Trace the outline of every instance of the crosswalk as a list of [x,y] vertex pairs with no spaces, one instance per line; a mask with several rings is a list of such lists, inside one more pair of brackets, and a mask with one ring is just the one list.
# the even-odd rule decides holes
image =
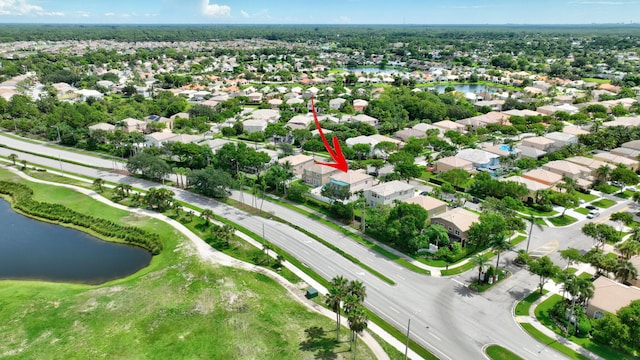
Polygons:
[[529,255],[534,258],[546,256],[554,251],[558,248],[560,244],[557,240],[553,240],[546,243],[545,244],[534,249],[529,252]]

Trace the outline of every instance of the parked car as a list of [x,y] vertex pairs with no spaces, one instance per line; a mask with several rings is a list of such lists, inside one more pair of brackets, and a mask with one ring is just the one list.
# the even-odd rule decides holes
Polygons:
[[592,210],[596,210],[599,209],[595,206],[592,205],[588,205],[584,207],[587,209]]

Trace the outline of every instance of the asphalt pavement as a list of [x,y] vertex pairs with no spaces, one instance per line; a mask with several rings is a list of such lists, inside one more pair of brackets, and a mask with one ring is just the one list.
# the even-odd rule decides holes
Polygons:
[[[466,287],[477,273],[472,271],[454,277],[436,278],[414,273],[345,236],[341,233],[321,223],[310,221],[307,217],[284,207],[264,201],[263,210],[270,212],[323,238],[395,281],[396,285],[391,286],[304,234],[282,223],[247,214],[225,204],[176,188],[171,188],[176,194],[176,198],[203,208],[211,208],[215,213],[241,225],[260,236],[263,232],[268,240],[294,256],[326,279],[339,275],[363,281],[367,288],[366,305],[384,319],[402,331],[406,331],[407,320],[411,319],[411,337],[441,359],[482,359],[482,346],[491,343],[496,343],[508,348],[525,359],[565,358],[564,356],[538,342],[523,331],[512,316],[512,305],[535,288],[537,279],[524,270],[514,267],[512,276],[485,293],[475,294]],[[100,170],[26,154],[0,147],[0,155],[7,156],[12,152],[32,164],[37,164],[95,178],[100,177],[107,181],[127,183],[139,188],[159,187],[157,183],[122,175],[106,170]],[[531,249],[544,245],[552,238],[564,239],[561,244],[581,248],[591,247],[591,240],[582,235],[578,225],[562,229],[534,229],[531,244]],[[0,136],[0,143],[32,152],[37,152],[98,166],[95,158],[85,159],[83,155],[56,149],[51,150],[42,145],[20,142]],[[503,266],[516,256],[513,252],[501,256]],[[244,194],[244,202],[251,203],[249,195]],[[552,251],[550,255],[554,258],[557,253]]]

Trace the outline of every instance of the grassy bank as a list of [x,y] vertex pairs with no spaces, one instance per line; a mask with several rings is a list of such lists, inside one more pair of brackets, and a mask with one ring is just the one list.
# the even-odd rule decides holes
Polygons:
[[[28,184],[34,191],[34,198],[40,201],[59,202],[72,209],[89,213],[125,225],[133,225],[159,234],[164,245],[162,253],[154,258],[148,267],[126,278],[96,286],[19,281],[0,281],[0,339],[0,357],[9,356],[26,359],[53,358],[83,359],[90,358],[197,358],[220,359],[230,358],[291,359],[309,359],[323,357],[338,359],[352,358],[347,342],[335,343],[334,321],[308,310],[290,297],[284,289],[265,275],[205,264],[198,259],[182,235],[163,222],[106,206],[71,190],[26,182],[4,170],[0,170],[0,179]],[[365,345],[358,344],[358,359],[369,359],[373,356]]]

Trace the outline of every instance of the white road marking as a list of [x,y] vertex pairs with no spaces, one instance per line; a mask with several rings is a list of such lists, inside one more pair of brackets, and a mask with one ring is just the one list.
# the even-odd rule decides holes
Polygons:
[[396,275],[396,277],[402,280],[407,280],[405,278],[399,275]]
[[401,313],[396,309],[390,306],[389,305],[389,309],[399,314]]
[[538,354],[528,349],[523,347],[523,351],[524,350],[536,356],[538,356]]
[[464,283],[461,282],[456,279],[452,278],[451,280],[459,284],[464,286]]
[[429,332],[429,334],[439,341],[441,341],[441,338],[440,338],[433,333],[431,332]]

